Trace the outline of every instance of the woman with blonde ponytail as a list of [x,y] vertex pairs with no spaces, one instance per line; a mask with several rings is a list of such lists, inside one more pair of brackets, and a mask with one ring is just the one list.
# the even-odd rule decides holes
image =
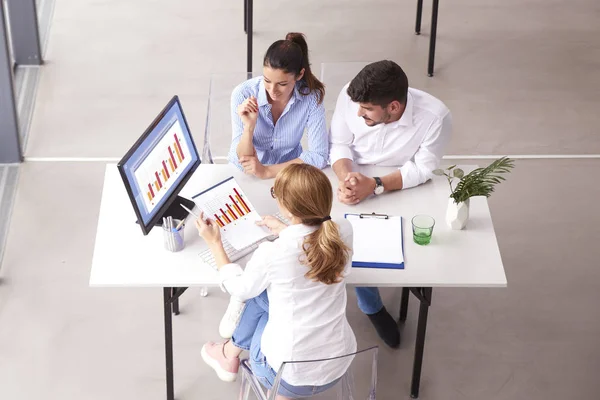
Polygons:
[[[223,248],[218,225],[214,221],[198,219],[197,226],[200,234],[208,244],[217,262],[223,289],[236,298],[246,302],[231,340],[221,343],[207,342],[202,349],[202,356],[205,362],[214,369],[221,380],[232,381],[237,377],[240,353],[247,349],[253,372],[265,387],[271,388],[277,373],[283,362],[324,359],[356,352],[356,340],[346,318],[346,293],[345,278],[351,270],[352,227],[345,219],[333,221],[330,215],[333,198],[331,182],[321,170],[306,164],[292,164],[279,171],[270,193],[276,200],[281,213],[291,221],[289,227],[270,215],[260,223],[279,236],[278,240],[261,244],[243,270],[239,265],[230,263]],[[343,358],[324,363],[317,369],[309,363],[288,364],[283,372],[278,399],[302,398],[324,391],[335,384],[346,371],[351,360]]]

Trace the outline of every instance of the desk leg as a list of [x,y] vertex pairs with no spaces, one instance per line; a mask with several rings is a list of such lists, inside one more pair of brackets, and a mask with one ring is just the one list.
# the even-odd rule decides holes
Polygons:
[[179,298],[187,289],[187,287],[180,287],[178,288],[170,288],[170,295],[171,295],[170,299],[172,312],[175,316],[180,314],[179,309]]
[[248,78],[251,78],[252,68],[252,57],[253,35],[253,0],[245,0],[247,9],[246,13],[247,43],[247,66]]
[[179,315],[179,297],[176,297],[177,292],[176,294],[177,289],[175,288],[171,288],[170,290],[171,294],[172,304],[172,313],[175,315]]
[[172,328],[172,314],[179,315],[179,304],[178,299],[187,289],[187,287],[174,288],[166,287],[163,290],[165,337],[166,378],[167,394],[167,400],[174,400],[174,385],[173,362],[173,351]]
[[423,6],[423,0],[417,0],[417,11],[416,16],[415,31],[416,35],[420,35],[421,29],[422,12]]
[[166,371],[166,378],[167,400],[174,400],[174,389],[173,366],[173,354],[172,331],[172,298],[173,300],[172,292],[173,288],[163,288],[164,306],[165,343]]
[[411,290],[420,301],[420,307],[418,321],[415,349],[412,380],[411,385],[411,398],[419,398],[420,382],[423,358],[428,312],[431,302],[432,288],[411,288]]
[[406,287],[403,287],[402,292],[399,321],[400,320],[401,322],[405,322],[407,317],[407,311],[409,299],[410,291],[410,289]]
[[432,9],[431,31],[430,38],[429,56],[428,65],[428,76],[431,77],[433,76],[434,68],[435,48],[436,44],[437,26],[438,11],[439,5],[439,0],[433,0]]

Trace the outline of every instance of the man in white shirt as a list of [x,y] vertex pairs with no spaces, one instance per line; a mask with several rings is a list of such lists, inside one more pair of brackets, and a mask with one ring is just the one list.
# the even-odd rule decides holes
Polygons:
[[[442,156],[451,136],[452,122],[450,111],[440,100],[420,90],[409,88],[407,76],[398,64],[385,60],[367,65],[339,94],[331,125],[330,138],[330,162],[339,180],[339,185],[337,193],[339,201],[348,204],[356,204],[370,196],[382,195],[386,192],[414,187],[424,183],[431,178],[433,169],[438,168]],[[389,347],[398,347],[401,340],[397,323],[384,307],[377,288],[357,288],[358,305],[363,312],[368,315],[379,335]],[[397,166],[398,170],[381,177],[369,177],[353,171],[353,164],[370,164],[386,166]]]

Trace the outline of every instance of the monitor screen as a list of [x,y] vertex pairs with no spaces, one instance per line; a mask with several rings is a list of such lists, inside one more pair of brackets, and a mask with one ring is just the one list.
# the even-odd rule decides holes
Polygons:
[[123,179],[143,232],[147,234],[156,223],[161,221],[164,213],[200,163],[200,159],[178,98],[176,95],[167,105],[118,164],[119,170]]

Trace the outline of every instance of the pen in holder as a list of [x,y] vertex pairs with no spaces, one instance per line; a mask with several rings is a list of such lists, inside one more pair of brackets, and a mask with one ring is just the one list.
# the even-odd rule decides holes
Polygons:
[[172,219],[172,217],[168,217],[163,219],[163,233],[165,248],[169,251],[173,252],[177,252],[183,249],[185,245],[184,238],[184,230],[185,224],[180,220]]

